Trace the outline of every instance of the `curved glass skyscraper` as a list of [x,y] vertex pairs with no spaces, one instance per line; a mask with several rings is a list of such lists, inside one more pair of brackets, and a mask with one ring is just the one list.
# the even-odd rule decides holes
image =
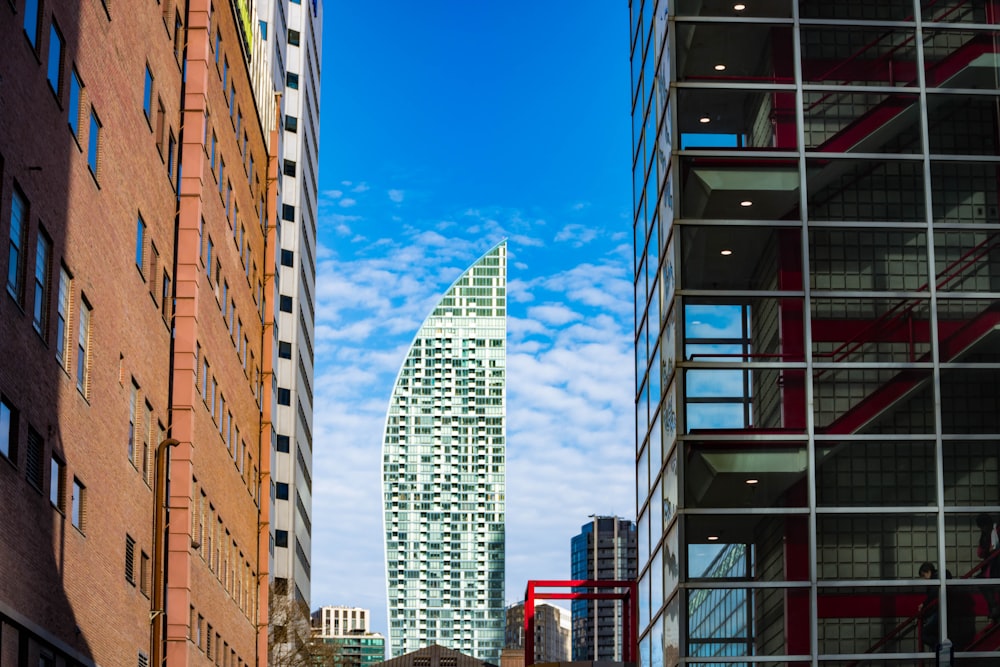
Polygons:
[[447,291],[417,333],[396,380],[387,415],[383,445],[383,486],[390,658],[436,643],[497,664],[504,639],[505,505],[505,416],[506,242],[500,243],[475,262]]

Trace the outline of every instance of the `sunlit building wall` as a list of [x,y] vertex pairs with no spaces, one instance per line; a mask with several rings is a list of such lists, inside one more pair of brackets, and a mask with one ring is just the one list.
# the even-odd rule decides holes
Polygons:
[[397,657],[436,643],[497,665],[504,640],[505,469],[506,242],[500,242],[455,280],[418,331],[396,379],[386,420],[383,449],[383,486],[390,657]]
[[[635,247],[637,479],[641,658],[644,665],[698,664],[697,656],[753,657],[754,664],[846,664],[862,653],[866,664],[915,664],[929,660],[935,637],[951,639],[958,659],[988,664],[999,657],[1000,637],[988,617],[999,580],[981,558],[978,515],[990,526],[1000,514],[1000,364],[1000,263],[998,189],[1000,69],[996,37],[1000,6],[995,2],[888,0],[884,2],[793,0],[746,2],[632,0],[630,4]],[[928,627],[919,617],[930,586],[936,588],[939,612]],[[719,553],[744,554],[740,568],[711,566]],[[919,578],[923,561],[953,577]]]
[[[572,630],[570,610],[541,600],[534,605],[534,663],[567,662],[571,660],[571,640]],[[508,607],[506,611],[505,649],[525,649],[525,622],[524,613],[525,603],[522,601]]]

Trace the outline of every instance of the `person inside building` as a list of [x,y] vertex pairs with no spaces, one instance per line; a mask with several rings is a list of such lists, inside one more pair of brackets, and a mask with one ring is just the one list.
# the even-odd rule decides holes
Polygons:
[[[920,629],[920,635],[923,645],[930,650],[936,650],[939,640],[939,586],[935,584],[927,587],[925,600],[919,605]],[[937,567],[932,562],[925,562],[920,565],[918,572],[919,577],[923,579],[937,579]]]

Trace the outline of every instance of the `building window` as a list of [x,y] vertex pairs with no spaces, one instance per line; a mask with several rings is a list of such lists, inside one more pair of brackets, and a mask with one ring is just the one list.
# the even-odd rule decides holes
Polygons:
[[79,328],[77,340],[77,388],[86,399],[88,393],[89,375],[89,346],[90,340],[91,306],[81,297],[81,302]]
[[162,99],[158,96],[158,102],[155,129],[155,144],[158,152],[162,159],[163,155],[163,144],[165,133],[165,128],[166,124],[165,117],[165,108]]
[[281,252],[281,266],[292,267],[294,266],[294,251],[290,250],[282,249]]
[[37,49],[37,45],[39,26],[39,4],[38,0],[26,0],[25,2],[23,27],[27,37],[33,48]]
[[161,290],[161,312],[164,319],[169,320],[171,309],[171,277],[165,269],[163,272]]
[[275,530],[275,546],[280,547],[288,547],[288,531],[284,530]]
[[134,379],[132,381],[129,408],[129,420],[127,446],[127,453],[128,459],[135,467],[135,448],[137,429],[137,423],[138,401],[139,388]]
[[293,301],[292,296],[280,295],[279,304],[280,312],[293,313]]
[[288,29],[288,44],[292,46],[300,46],[300,35],[299,31]]
[[19,412],[9,401],[6,397],[0,397],[0,454],[16,464],[17,460],[18,430],[18,422]]
[[41,231],[37,239],[34,284],[33,325],[36,331],[45,339],[47,332],[47,323],[49,306],[50,288],[49,278],[50,268],[51,242]]
[[286,406],[290,406],[290,389],[278,387],[277,392],[277,400],[278,404]]
[[150,436],[153,426],[153,409],[149,402],[145,402],[144,420],[142,425],[141,448],[141,459],[140,463],[143,480],[149,486],[151,482],[151,457]]
[[82,111],[81,103],[82,99],[82,92],[83,86],[74,67],[70,74],[69,102],[68,109],[68,122],[74,137],[79,141],[80,122]]
[[79,479],[74,477],[71,508],[71,520],[73,525],[82,532],[85,532],[86,526],[86,488]]
[[267,30],[268,26],[267,22],[263,20],[259,20],[259,25],[260,29],[261,39],[265,41],[267,40]]
[[286,221],[294,221],[295,211],[295,206],[287,204],[282,204],[282,219]]
[[298,120],[296,116],[286,115],[285,120],[285,130],[292,133],[297,133],[298,127]]
[[276,440],[276,451],[284,453],[290,453],[290,440],[289,436],[285,435],[277,435]]
[[143,551],[140,554],[140,559],[139,576],[140,580],[139,585],[141,593],[145,596],[149,598],[150,590],[151,568],[149,556]]
[[67,366],[67,355],[68,329],[67,325],[70,308],[71,278],[65,267],[60,266],[60,275],[57,312],[56,351],[56,359],[65,370]]
[[10,223],[10,239],[8,263],[7,289],[16,302],[20,305],[23,299],[24,244],[28,214],[28,204],[26,199],[15,184],[12,196]]
[[279,341],[279,347],[278,354],[280,358],[287,359],[291,359],[292,351],[292,346],[290,342],[284,341]]
[[289,498],[289,485],[286,483],[278,482],[275,487],[277,499],[288,500]]
[[143,98],[143,111],[146,119],[152,128],[152,102],[153,82],[154,78],[148,64],[145,67],[144,89]]
[[168,177],[173,184],[174,181],[175,164],[176,144],[176,139],[172,129],[169,132],[168,148],[167,155],[167,165]]
[[283,162],[283,175],[292,177],[296,176],[297,165],[295,161],[286,159]]
[[47,76],[51,90],[58,96],[60,92],[63,48],[63,38],[56,24],[53,22],[50,27],[50,35]]
[[290,89],[299,90],[299,75],[296,73],[288,72],[286,76],[286,87]]
[[95,180],[98,176],[101,124],[95,110],[91,108],[90,114],[88,152],[88,166]]
[[126,534],[124,571],[126,581],[134,587],[136,582],[135,581],[135,541],[130,535]]
[[65,481],[63,472],[64,466],[63,462],[53,454],[50,461],[50,500],[52,505],[61,512],[65,511],[64,500],[64,487]]
[[28,431],[25,466],[25,472],[26,480],[35,488],[39,491],[42,491],[43,479],[43,469],[44,441],[39,433],[29,425]]
[[145,277],[144,270],[144,261],[146,224],[140,213],[137,219],[135,253],[135,264],[141,276]]

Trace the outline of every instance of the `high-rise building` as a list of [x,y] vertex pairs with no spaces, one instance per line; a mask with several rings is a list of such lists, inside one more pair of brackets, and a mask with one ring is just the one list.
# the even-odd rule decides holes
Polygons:
[[[547,602],[541,601],[534,605],[534,663],[565,662],[571,661],[571,614],[569,610]],[[505,649],[524,649],[525,616],[524,618],[525,603],[523,601],[507,607],[506,613]],[[522,652],[520,665],[524,664]]]
[[273,81],[280,94],[278,160],[276,278],[272,285],[276,327],[274,343],[277,351],[274,368],[276,389],[271,460],[273,502],[269,529],[274,546],[270,575],[277,593],[290,595],[310,608],[312,499],[312,437],[315,307],[320,69],[322,45],[322,4],[316,0],[258,0],[257,12],[263,36],[268,75],[259,77],[264,81]]
[[380,634],[370,632],[370,613],[367,609],[339,606],[327,606],[313,612],[312,616],[314,639],[336,647],[336,655],[331,666],[344,667],[363,667],[383,662],[385,658],[385,638]]
[[383,486],[390,652],[392,658],[437,643],[497,665],[504,640],[505,459],[506,241],[494,246],[459,277],[440,300],[417,333],[398,374],[387,415],[383,448]]
[[259,41],[241,12],[249,3],[196,0],[149,3],[13,1],[0,6],[0,234],[9,246],[0,263],[8,287],[0,306],[0,504],[0,652],[0,664],[119,665],[260,664],[266,655],[268,546],[258,527],[267,520],[268,498],[259,488],[268,475],[271,384],[261,381],[270,366],[271,304],[262,284],[274,271],[273,202],[267,170],[276,164],[271,128],[262,124],[256,108],[274,103],[255,95],[249,68]]
[[853,664],[862,653],[866,664],[928,664],[938,640],[950,639],[960,664],[990,664],[1000,644],[996,610],[1000,571],[991,564],[991,527],[1000,513],[1000,355],[1000,198],[998,192],[1000,70],[996,37],[1000,8],[996,2],[807,0],[731,2],[631,0],[636,330],[636,381],[640,651],[644,664],[672,666],[689,657],[753,657],[754,664]]
[[[614,516],[594,516],[591,521],[581,527],[581,533],[571,539],[571,579],[576,580],[634,580],[636,576],[637,556],[637,534],[634,522]],[[624,613],[621,600],[572,600],[572,659],[584,661],[604,660],[623,661],[625,653],[622,618]]]

